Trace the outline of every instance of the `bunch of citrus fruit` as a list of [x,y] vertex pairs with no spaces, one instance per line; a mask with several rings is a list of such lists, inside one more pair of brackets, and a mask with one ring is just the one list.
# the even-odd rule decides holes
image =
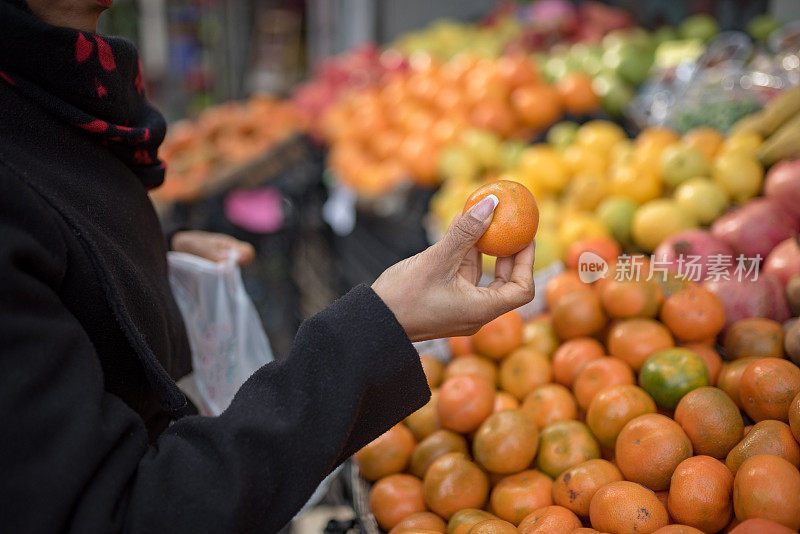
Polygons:
[[[557,86],[548,84],[541,77],[535,61],[524,55],[487,58],[462,54],[443,64],[424,53],[411,57],[409,72],[400,72],[378,87],[371,87],[342,98],[323,117],[325,139],[331,146],[329,165],[343,181],[363,195],[377,195],[411,179],[421,187],[431,187],[439,182],[441,175],[437,167],[442,149],[453,143],[482,144],[481,140],[466,132],[476,129],[504,138],[527,139],[558,121],[565,110],[581,114],[593,111],[599,103],[591,88],[591,78],[577,74]],[[494,165],[493,156],[483,147],[482,164]]]
[[152,193],[162,201],[193,200],[197,198],[204,182],[215,174],[244,163],[262,154],[275,145],[295,134],[307,131],[309,122],[307,117],[287,101],[263,94],[253,96],[243,102],[229,102],[204,110],[197,119],[180,121],[170,126],[168,135],[159,149],[159,157],[165,162],[167,175],[164,184]]
[[784,533],[800,529],[800,369],[785,358],[781,325],[766,319],[744,319],[721,334],[725,322],[723,305],[715,295],[693,282],[617,280],[610,277],[585,285],[573,269],[556,276],[545,288],[548,311],[525,322],[515,310],[485,325],[473,336],[448,339],[452,359],[447,364],[424,353],[421,358],[433,395],[428,404],[354,455],[364,477],[374,482],[370,498],[371,510],[382,529],[396,533],[634,533]]
[[760,193],[765,171],[757,156],[762,140],[756,133],[738,132],[726,138],[711,128],[697,128],[681,136],[665,127],[646,128],[634,139],[630,139],[621,127],[609,121],[593,120],[581,125],[562,121],[549,129],[546,142],[524,147],[506,143],[492,152],[500,154],[508,152],[513,155],[503,169],[480,173],[472,162],[480,152],[466,148],[449,148],[445,154],[452,158],[440,171],[446,180],[432,201],[431,210],[445,229],[462,204],[465,197],[482,182],[500,178],[520,182],[534,193],[541,211],[541,230],[536,244],[542,252],[538,267],[544,267],[556,260],[563,260],[571,244],[582,239],[610,237],[626,248],[651,252],[667,237],[683,230],[711,225],[733,203],[741,204]]

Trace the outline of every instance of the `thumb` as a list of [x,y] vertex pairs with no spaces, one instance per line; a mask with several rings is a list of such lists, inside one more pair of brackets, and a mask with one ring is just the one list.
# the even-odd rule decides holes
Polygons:
[[485,197],[467,212],[459,217],[450,228],[440,243],[441,253],[449,258],[456,256],[461,259],[485,232],[491,222],[494,211],[499,202],[498,198],[493,194]]

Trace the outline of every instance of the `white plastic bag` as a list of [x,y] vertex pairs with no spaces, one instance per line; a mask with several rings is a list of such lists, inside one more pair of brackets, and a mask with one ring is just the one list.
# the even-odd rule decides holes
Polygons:
[[219,415],[230,403],[235,393],[248,377],[265,364],[274,359],[259,317],[252,302],[246,293],[235,257],[217,263],[193,255],[172,251],[168,255],[170,282],[174,297],[180,309],[186,328],[192,353],[194,376],[198,391],[205,405],[199,408],[204,415]]

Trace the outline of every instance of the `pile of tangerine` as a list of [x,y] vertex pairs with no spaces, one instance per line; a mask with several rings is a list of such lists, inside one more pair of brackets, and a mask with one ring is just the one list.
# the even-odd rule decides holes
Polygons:
[[325,140],[331,145],[328,163],[342,180],[362,195],[379,195],[412,178],[420,187],[434,187],[440,180],[437,170],[438,156],[443,148],[458,141],[463,133],[472,128],[490,131],[504,138],[528,139],[555,123],[567,112],[584,116],[598,109],[600,101],[591,88],[591,77],[578,73],[569,74],[554,86],[543,80],[535,61],[526,56],[516,55],[488,58],[460,55],[445,63],[440,63],[428,56],[423,55],[411,61],[411,70],[397,74],[378,87],[372,87],[341,97],[325,114],[322,121]]
[[544,290],[549,311],[526,322],[514,311],[489,323],[473,336],[448,339],[453,358],[447,365],[428,355],[420,356],[433,395],[430,402],[354,455],[363,476],[374,482],[370,494],[370,508],[380,526],[393,534],[555,533],[777,533],[796,532],[800,525],[800,369],[784,357],[782,325],[767,319],[742,319],[723,332],[724,310],[718,297],[698,285],[679,280],[637,281],[601,280],[592,284],[583,284],[572,269],[553,279]]

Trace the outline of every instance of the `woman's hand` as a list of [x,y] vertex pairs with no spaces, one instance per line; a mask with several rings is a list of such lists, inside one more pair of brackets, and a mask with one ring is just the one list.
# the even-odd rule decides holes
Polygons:
[[481,255],[474,246],[490,224],[498,199],[491,194],[476,205],[468,212],[456,218],[444,238],[424,251],[389,268],[374,282],[372,288],[393,312],[412,341],[472,334],[489,321],[532,300],[535,292],[533,277],[534,247],[533,243],[515,255],[497,259],[494,281],[487,287],[477,287],[482,271]]
[[201,231],[181,231],[175,233],[172,239],[172,250],[196,255],[212,261],[222,261],[228,258],[232,250],[238,254],[237,263],[241,265],[250,264],[255,258],[255,250],[251,244],[236,239],[228,235]]

